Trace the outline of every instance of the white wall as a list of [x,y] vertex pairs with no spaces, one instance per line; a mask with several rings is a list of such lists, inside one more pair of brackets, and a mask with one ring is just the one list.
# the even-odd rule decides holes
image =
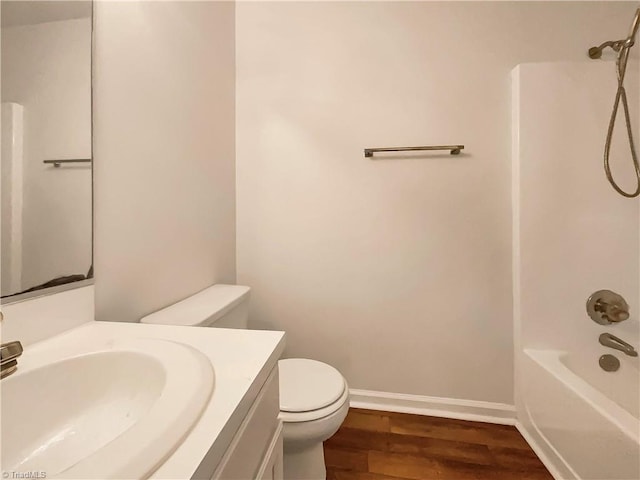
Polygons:
[[[354,388],[513,403],[510,184],[510,70],[520,62],[584,59],[589,46],[626,34],[636,3],[583,2],[245,3],[236,6],[237,135],[238,283],[252,286],[252,326],[287,330],[288,355],[313,357],[336,365]],[[465,143],[465,155],[398,156],[389,160],[363,158],[363,147],[434,144]]]
[[25,346],[41,341],[93,320],[94,300],[94,286],[90,285],[57,293],[51,293],[51,289],[43,295],[25,300],[2,305],[1,309],[5,319],[0,324],[0,335],[2,342],[19,341]]
[[91,265],[91,166],[67,166],[55,169],[42,163],[44,159],[91,158],[91,19],[85,18],[33,25],[2,28],[2,101],[20,103],[24,108],[24,176],[22,290],[63,275],[86,274]]
[[234,114],[235,83],[234,50],[234,4],[225,2],[96,2],[95,7],[94,107],[95,228],[96,316],[98,320],[133,321],[214,283],[235,281],[235,213]]

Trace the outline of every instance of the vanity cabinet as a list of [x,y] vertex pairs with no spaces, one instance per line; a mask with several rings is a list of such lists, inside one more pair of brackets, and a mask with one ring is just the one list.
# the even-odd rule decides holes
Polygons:
[[273,369],[235,435],[213,475],[210,480],[245,480],[249,479],[270,480],[283,480],[283,454],[282,423],[278,418],[280,409],[279,404],[279,389],[278,370],[277,365]]

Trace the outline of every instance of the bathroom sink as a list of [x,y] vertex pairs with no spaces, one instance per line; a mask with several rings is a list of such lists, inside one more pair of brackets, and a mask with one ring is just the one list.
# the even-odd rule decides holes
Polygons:
[[168,341],[151,339],[132,339],[112,342],[99,348],[64,353],[54,350],[37,353],[31,359],[27,348],[17,373],[3,380],[1,384],[1,448],[2,470],[6,472],[44,472],[47,478],[99,478],[138,479],[148,477],[178,446],[200,416],[212,393],[214,386],[214,374],[210,361],[200,352],[188,346]]

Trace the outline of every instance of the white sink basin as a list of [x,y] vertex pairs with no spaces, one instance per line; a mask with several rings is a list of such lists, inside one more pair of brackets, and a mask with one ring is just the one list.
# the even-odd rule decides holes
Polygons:
[[84,352],[40,352],[30,358],[28,348],[19,362],[18,372],[2,381],[1,388],[2,441],[1,454],[3,471],[25,472],[38,471],[46,473],[47,478],[96,478],[139,479],[148,477],[177,447],[200,416],[213,391],[214,375],[210,361],[202,353],[188,346],[168,341],[151,339],[134,339],[114,342],[93,350],[85,347]]

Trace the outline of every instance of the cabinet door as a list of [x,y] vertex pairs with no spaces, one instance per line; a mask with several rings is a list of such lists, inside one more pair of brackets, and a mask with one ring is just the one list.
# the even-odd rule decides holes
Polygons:
[[283,480],[283,449],[282,426],[281,421],[275,433],[271,443],[264,457],[262,465],[257,474],[256,480]]
[[266,455],[272,445],[275,434],[281,427],[281,423],[278,418],[279,412],[279,394],[278,371],[275,367],[262,389],[244,420],[212,477],[212,480],[246,480],[256,478],[256,472],[261,471]]

